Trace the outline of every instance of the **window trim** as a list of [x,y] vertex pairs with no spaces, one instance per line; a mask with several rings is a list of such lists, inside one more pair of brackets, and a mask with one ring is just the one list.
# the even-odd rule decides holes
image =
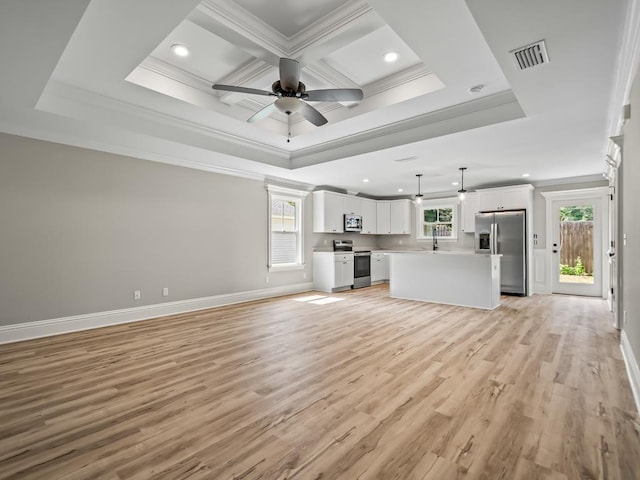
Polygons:
[[[267,184],[265,187],[268,193],[267,200],[267,220],[268,225],[267,234],[267,268],[269,272],[277,271],[300,270],[305,268],[304,241],[304,220],[303,216],[304,208],[304,199],[309,192]],[[297,261],[294,263],[280,264],[272,265],[272,217],[271,206],[273,198],[290,199],[296,199],[297,247]]]
[[458,242],[458,228],[460,211],[459,206],[459,201],[457,197],[448,197],[446,198],[425,200],[420,204],[416,205],[416,241],[419,242],[433,241],[434,237],[422,235],[424,222],[423,217],[425,209],[442,208],[452,208],[453,215],[452,224],[452,230],[453,236],[449,237],[437,237],[438,242]]

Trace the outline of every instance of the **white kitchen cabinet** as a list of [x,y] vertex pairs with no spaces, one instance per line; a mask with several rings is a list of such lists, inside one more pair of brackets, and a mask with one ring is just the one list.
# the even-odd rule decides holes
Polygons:
[[313,233],[344,233],[344,213],[351,213],[362,216],[363,223],[362,234],[411,234],[411,201],[407,199],[387,201],[379,201],[327,191],[315,191],[313,195]]
[[403,199],[401,200],[395,200],[390,202],[390,232],[393,234],[411,234],[411,201],[407,199]]
[[507,210],[516,209],[531,209],[533,185],[526,185],[489,189],[478,190],[478,207],[479,211]]
[[335,277],[334,288],[348,287],[350,288],[354,283],[354,255],[352,254],[335,254],[334,264],[335,268]]
[[313,231],[316,233],[343,233],[344,206],[344,199],[345,195],[327,191],[317,191],[313,193]]
[[354,257],[353,253],[336,252],[314,252],[313,257],[313,289],[326,292],[332,292],[346,289],[350,289],[354,281]]
[[402,200],[384,201],[377,201],[377,221],[376,230],[378,234],[411,234],[411,201],[407,199]]
[[343,213],[348,214],[352,214],[361,215],[361,198],[355,196],[347,195],[343,197]]
[[478,193],[466,193],[464,200],[460,204],[460,231],[466,233],[475,233],[475,215],[478,211]]
[[362,228],[362,234],[377,234],[377,202],[374,200],[361,198],[361,202]]
[[378,234],[391,234],[391,201],[377,201],[376,230]]
[[386,254],[379,252],[372,252],[371,259],[371,282],[373,283],[387,281],[389,278],[389,258]]

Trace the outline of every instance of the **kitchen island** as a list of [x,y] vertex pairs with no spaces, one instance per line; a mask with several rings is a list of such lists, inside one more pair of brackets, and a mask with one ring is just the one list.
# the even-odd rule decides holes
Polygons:
[[391,297],[487,309],[494,309],[500,305],[500,255],[478,254],[468,252],[416,251],[396,252],[390,252],[389,274],[390,292]]

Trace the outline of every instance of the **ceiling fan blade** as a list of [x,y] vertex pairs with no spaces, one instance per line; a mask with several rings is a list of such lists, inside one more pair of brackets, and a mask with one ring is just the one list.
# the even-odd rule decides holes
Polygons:
[[247,122],[254,123],[263,119],[271,115],[276,109],[275,103],[272,103],[261,109],[248,119]]
[[307,120],[316,126],[321,126],[327,123],[328,121],[319,111],[310,105],[302,101],[300,101],[301,106],[297,112],[301,114]]
[[363,92],[359,89],[325,89],[323,90],[317,90],[307,91],[305,96],[303,96],[306,100],[313,101],[334,102],[351,101],[359,101],[363,99]]
[[300,66],[298,61],[286,58],[280,58],[279,66],[280,76],[280,84],[283,89],[296,91],[298,90],[300,75]]
[[215,84],[211,87],[215,90],[227,91],[240,93],[253,94],[267,96],[275,96],[275,94],[271,92],[263,90],[256,89],[237,86],[217,84]]

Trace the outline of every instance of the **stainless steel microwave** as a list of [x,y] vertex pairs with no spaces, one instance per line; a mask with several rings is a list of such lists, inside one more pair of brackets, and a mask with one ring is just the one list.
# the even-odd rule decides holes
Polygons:
[[362,216],[354,214],[344,214],[344,231],[349,232],[358,232],[362,231]]

